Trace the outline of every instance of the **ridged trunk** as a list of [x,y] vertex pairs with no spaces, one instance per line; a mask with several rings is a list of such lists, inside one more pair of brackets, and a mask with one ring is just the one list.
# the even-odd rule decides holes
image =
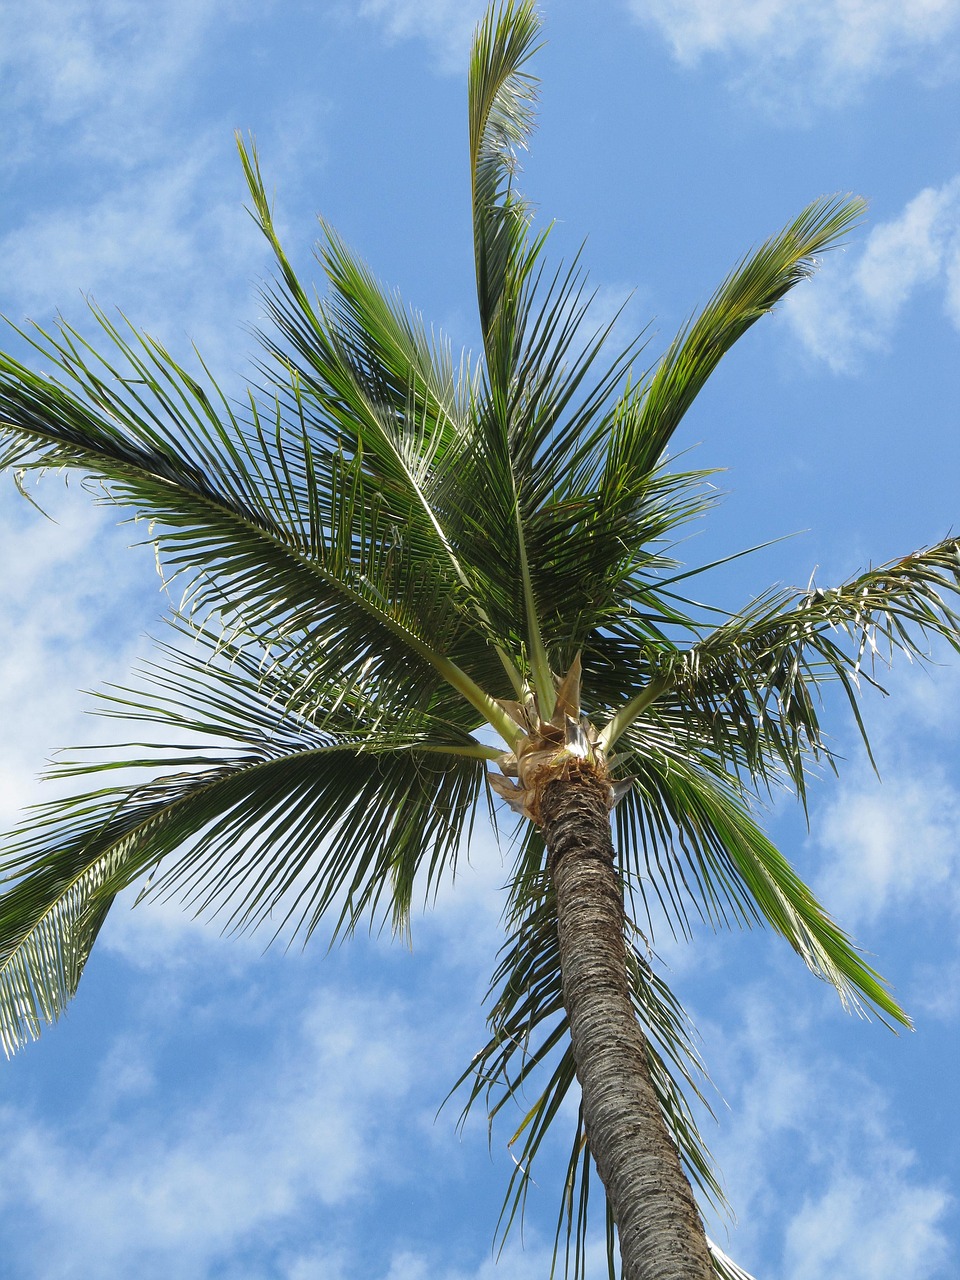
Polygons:
[[609,787],[590,767],[574,767],[545,785],[540,800],[540,816],[556,893],[564,1001],[567,1010],[589,1148],[608,1195],[619,1236],[623,1280],[716,1280],[698,1210],[657,1102],[648,1065],[645,1039],[635,1016],[628,987],[622,888],[616,870],[607,802]]

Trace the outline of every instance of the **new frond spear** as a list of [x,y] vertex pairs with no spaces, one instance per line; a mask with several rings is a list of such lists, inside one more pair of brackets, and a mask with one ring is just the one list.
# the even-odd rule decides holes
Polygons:
[[91,779],[90,789],[34,809],[4,845],[0,902],[0,1037],[10,1054],[63,1012],[116,894],[141,881],[241,930],[262,925],[307,937],[322,923],[335,935],[384,912],[403,931],[414,899],[449,874],[489,788],[516,814],[521,832],[505,910],[510,932],[492,979],[489,1040],[463,1074],[469,1106],[483,1095],[491,1114],[526,1098],[501,1225],[509,1228],[529,1191],[531,1162],[576,1081],[582,1098],[558,1218],[557,1247],[582,1276],[592,1168],[605,1190],[610,1256],[618,1245],[625,1280],[703,1280],[744,1275],[705,1237],[693,1191],[722,1198],[687,1100],[703,1083],[681,1009],[650,962],[628,910],[651,893],[681,933],[691,912],[717,925],[766,920],[846,1002],[906,1023],[890,992],[756,824],[755,793],[783,785],[803,799],[808,766],[831,758],[818,717],[820,686],[838,682],[856,716],[859,684],[897,651],[918,657],[939,636],[958,649],[959,544],[951,538],[829,590],[774,591],[722,620],[676,594],[681,574],[667,552],[679,528],[709,508],[702,474],[670,470],[665,453],[683,416],[724,354],[840,241],[864,212],[859,198],[820,199],[744,259],[648,373],[634,374],[639,345],[604,363],[605,332],[583,343],[588,297],[578,268],[551,274],[515,175],[534,120],[537,84],[528,67],[540,32],[533,4],[512,0],[490,9],[475,34],[469,76],[469,132],[481,357],[456,360],[324,223],[318,253],[327,292],[315,300],[283,254],[253,147],[239,143],[255,218],[277,257],[258,381],[241,411],[204,370],[201,383],[154,340],[95,311],[97,345],[69,327],[27,333],[47,372],[0,355],[0,463],[15,473],[66,467],[96,479],[105,498],[150,523],[162,570],[184,593],[174,639],[130,688],[106,691],[102,711],[152,728],[125,767],[135,781],[111,783],[114,758],[60,764],[55,775]]

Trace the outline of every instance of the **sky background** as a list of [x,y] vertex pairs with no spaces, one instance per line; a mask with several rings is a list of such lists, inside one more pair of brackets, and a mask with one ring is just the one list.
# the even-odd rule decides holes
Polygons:
[[[625,300],[622,333],[650,326],[651,360],[746,251],[824,193],[857,191],[870,199],[869,219],[774,316],[751,331],[710,381],[674,442],[697,467],[722,467],[726,500],[683,551],[701,562],[786,534],[795,535],[721,574],[714,598],[735,606],[775,582],[828,584],[942,538],[960,525],[960,0],[544,0],[541,121],[521,182],[545,220],[554,219],[553,260],[585,246],[600,321]],[[458,1134],[456,1100],[436,1110],[484,1037],[482,1000],[497,948],[505,858],[483,830],[433,911],[415,919],[412,952],[383,935],[262,953],[267,937],[227,938],[168,904],[114,908],[69,1015],[0,1071],[0,1280],[544,1280],[568,1135],[542,1158],[522,1240],[513,1235],[495,1269],[491,1242],[511,1162],[506,1124],[488,1134],[479,1114]],[[238,0],[0,0],[0,312],[46,324],[59,311],[90,333],[83,295],[125,314],[184,356],[192,341],[228,387],[240,387],[270,263],[249,216],[231,132],[253,131],[287,251],[308,277],[317,212],[457,345],[476,345],[464,95],[467,46],[483,4],[441,0],[291,3]],[[706,1131],[738,1223],[710,1222],[711,1234],[760,1280],[951,1280],[960,1248],[960,951],[960,668],[937,653],[938,666],[897,668],[865,708],[884,785],[872,776],[841,706],[827,704],[843,770],[813,787],[809,829],[789,805],[769,813],[773,835],[890,979],[918,1029],[900,1036],[851,1016],[769,932],[655,939],[667,973],[694,1020],[719,1097]],[[55,523],[22,501],[9,476],[0,489],[0,821],[43,794],[35,778],[54,749],[103,735],[80,691],[123,678],[162,628],[163,597],[143,535],[50,475],[36,495]],[[597,1249],[589,1280],[606,1274]]]

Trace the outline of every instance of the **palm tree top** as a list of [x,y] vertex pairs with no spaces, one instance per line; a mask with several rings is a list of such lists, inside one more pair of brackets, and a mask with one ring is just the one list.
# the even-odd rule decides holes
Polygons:
[[[408,797],[411,813],[390,819],[382,812],[350,833],[340,828],[341,863],[365,869],[354,878],[341,923],[389,896],[398,924],[407,918],[414,870],[427,863],[437,875],[464,832],[464,817],[485,787],[485,761],[507,763],[542,725],[556,722],[558,690],[575,666],[576,705],[591,751],[633,783],[616,815],[624,865],[643,892],[652,815],[685,846],[692,881],[655,886],[680,929],[694,913],[721,920],[728,909],[736,919],[755,915],[753,859],[769,857],[751,819],[749,792],[784,783],[803,797],[808,767],[833,757],[820,727],[818,690],[827,679],[855,698],[877,663],[899,649],[920,657],[930,635],[956,642],[957,543],[952,538],[832,589],[774,590],[730,617],[703,609],[679,593],[674,542],[713,503],[700,472],[672,471],[666,451],[681,419],[723,354],[843,237],[863,212],[856,197],[824,197],[746,256],[657,361],[635,372],[638,344],[604,358],[610,328],[585,338],[589,297],[579,268],[547,274],[543,259],[548,233],[532,231],[532,213],[517,188],[516,149],[527,145],[537,82],[528,69],[540,23],[531,3],[508,3],[489,10],[475,41],[469,83],[474,229],[484,354],[457,359],[323,222],[318,254],[327,294],[318,298],[298,278],[278,238],[255,151],[238,138],[254,213],[280,271],[265,295],[271,328],[260,334],[265,357],[244,405],[180,366],[157,340],[93,310],[105,348],[63,323],[57,332],[26,334],[50,373],[3,356],[1,463],[19,472],[66,466],[96,477],[107,498],[149,522],[168,585],[182,597],[175,625],[191,646],[163,650],[172,697],[146,672],[146,691],[108,694],[107,709],[231,743],[231,760],[161,747],[138,763],[174,773],[96,802],[77,799],[79,883],[85,874],[113,893],[178,848],[184,828],[173,812],[208,832],[166,877],[222,911],[234,902],[238,874],[205,855],[226,846],[228,796],[258,772],[285,774],[316,754],[331,762],[322,808],[351,809],[347,777],[360,761]],[[74,819],[70,801],[32,815],[12,846],[11,875],[29,882]],[[229,907],[229,918],[243,925],[288,902],[294,878],[283,861],[250,853],[251,904]],[[856,989],[892,1017],[901,1015],[852,959],[826,955],[777,910],[776,925],[851,997]],[[310,932],[335,896],[324,871],[282,917]],[[378,855],[380,818],[409,845],[409,870],[393,886],[387,869],[405,859]],[[37,996],[36,1010],[14,1018],[11,1043],[62,1003]]]

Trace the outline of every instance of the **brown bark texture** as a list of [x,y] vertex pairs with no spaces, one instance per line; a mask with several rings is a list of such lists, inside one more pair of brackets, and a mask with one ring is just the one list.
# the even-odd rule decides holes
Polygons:
[[609,786],[588,766],[570,769],[545,785],[540,802],[540,816],[556,893],[563,989],[589,1147],[610,1202],[619,1237],[623,1280],[717,1280],[693,1194],[657,1102],[648,1062],[645,1037],[635,1016],[628,985],[622,885],[616,872],[608,808]]

